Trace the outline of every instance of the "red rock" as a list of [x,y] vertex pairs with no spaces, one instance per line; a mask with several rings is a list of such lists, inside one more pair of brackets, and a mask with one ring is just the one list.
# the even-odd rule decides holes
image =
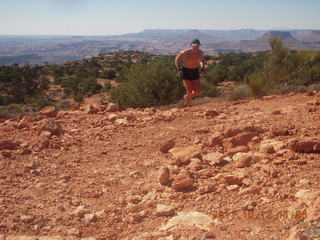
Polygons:
[[184,172],[181,172],[173,179],[172,188],[177,191],[183,191],[192,189],[194,185],[192,184],[194,184],[188,173]]
[[21,143],[22,142],[17,141],[7,140],[4,140],[0,141],[0,150],[17,150]]
[[63,131],[61,126],[60,123],[52,119],[45,119],[40,122],[38,127],[39,131],[47,131],[51,133],[53,135],[62,135],[64,131]]
[[308,137],[304,137],[306,138],[292,140],[289,142],[289,146],[293,151],[302,153],[306,152],[305,153],[311,152],[320,151],[320,140],[315,138]]
[[219,114],[217,111],[213,110],[209,110],[205,112],[205,116],[212,117],[220,115]]
[[235,147],[238,146],[247,145],[252,139],[255,135],[253,133],[247,132],[242,132],[238,134],[230,139],[231,144]]
[[186,164],[190,163],[191,159],[194,158],[201,158],[202,147],[200,146],[191,146],[187,147],[180,147],[174,148],[168,151],[172,154],[176,161],[176,164],[180,165],[181,164]]
[[259,194],[262,188],[259,186],[253,185],[255,186],[251,186],[247,188],[241,189],[238,194],[238,195],[242,196],[240,195],[255,194]]
[[266,131],[262,128],[258,126],[250,125],[245,126],[243,127],[243,131],[255,133],[262,133]]
[[237,153],[233,156],[233,160],[236,162],[236,166],[239,168],[249,167],[251,165],[252,159],[252,154],[248,153]]
[[12,153],[9,151],[2,151],[2,153],[1,153],[3,157],[7,158],[11,158],[12,157]]
[[211,136],[210,136],[208,140],[210,145],[212,146],[221,145],[222,147],[222,142],[223,136],[222,138],[221,134],[217,133],[218,134],[215,134]]
[[289,129],[285,127],[280,127],[282,128],[278,128],[272,129],[272,130],[271,132],[273,136],[288,136],[289,134]]
[[168,167],[162,167],[159,172],[159,176],[158,179],[161,185],[167,185],[170,181],[170,171]]
[[223,135],[228,138],[231,137],[232,137],[242,132],[243,130],[240,128],[228,128],[224,131]]
[[161,146],[159,150],[163,153],[166,153],[175,146],[175,142],[172,138],[172,140],[170,140],[165,143]]
[[173,207],[161,204],[159,204],[157,205],[156,216],[172,216],[175,212],[175,208],[173,208]]
[[40,115],[47,117],[56,117],[57,115],[57,110],[55,106],[47,106],[45,107],[40,111],[39,112]]
[[250,149],[246,146],[238,146],[234,148],[228,148],[227,150],[227,154],[225,155],[229,156],[233,156],[234,154],[242,152],[242,153],[246,153],[250,151]]
[[100,110],[98,108],[92,105],[90,105],[85,111],[85,113],[90,114],[95,114]]
[[234,173],[232,174],[231,174],[223,176],[224,181],[229,185],[242,185],[244,179],[244,175],[241,173]]
[[281,114],[281,110],[275,110],[271,112],[272,115],[276,115]]

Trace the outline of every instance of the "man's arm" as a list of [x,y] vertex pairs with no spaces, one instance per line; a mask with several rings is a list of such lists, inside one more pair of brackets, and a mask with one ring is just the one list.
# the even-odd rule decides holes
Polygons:
[[203,52],[201,50],[200,54],[201,52],[200,59],[200,65],[201,69],[204,69],[205,67],[205,61]]
[[180,67],[180,62],[182,61],[184,53],[184,51],[181,51],[177,56],[175,59],[175,65],[177,69]]

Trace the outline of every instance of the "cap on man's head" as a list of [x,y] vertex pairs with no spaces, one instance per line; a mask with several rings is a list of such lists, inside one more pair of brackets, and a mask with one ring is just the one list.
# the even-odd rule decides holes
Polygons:
[[191,45],[196,46],[200,46],[201,44],[199,40],[200,39],[194,39],[191,43]]

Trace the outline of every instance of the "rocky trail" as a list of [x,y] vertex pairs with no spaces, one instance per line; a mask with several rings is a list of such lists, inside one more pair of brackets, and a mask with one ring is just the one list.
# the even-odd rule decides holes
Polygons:
[[92,106],[87,109],[57,112],[52,108],[43,109],[37,117],[26,117],[16,120],[0,120],[0,240],[116,240],[203,240],[207,239],[230,240],[291,240],[320,239],[320,187],[319,183],[320,157],[320,91],[305,94],[295,94],[212,103],[208,103],[190,108],[175,108],[164,110],[150,108],[119,111],[111,105]]

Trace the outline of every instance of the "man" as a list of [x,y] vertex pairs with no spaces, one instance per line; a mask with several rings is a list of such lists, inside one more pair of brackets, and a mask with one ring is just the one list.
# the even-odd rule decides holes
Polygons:
[[192,103],[192,99],[200,94],[201,89],[200,78],[199,67],[201,67],[201,72],[205,71],[204,70],[205,64],[204,56],[203,52],[199,49],[200,45],[201,45],[199,39],[194,39],[191,43],[191,47],[187,49],[180,52],[175,59],[175,65],[177,68],[179,76],[182,76],[183,83],[187,93],[184,97],[185,105],[191,107]]

